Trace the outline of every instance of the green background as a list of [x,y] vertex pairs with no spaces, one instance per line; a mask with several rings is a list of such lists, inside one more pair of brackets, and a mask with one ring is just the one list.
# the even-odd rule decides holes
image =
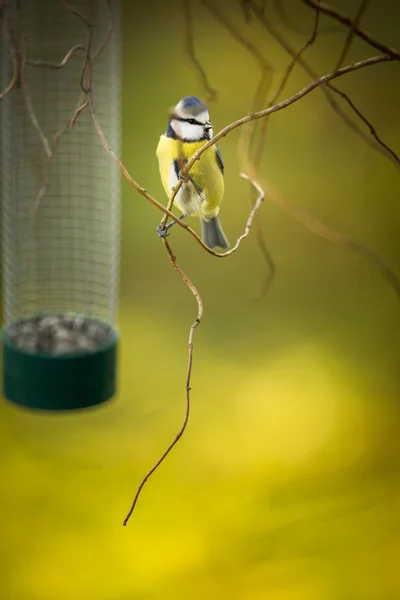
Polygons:
[[[1,490],[0,495],[0,597],[5,600],[196,600],[225,598],[232,600],[397,600],[400,596],[400,562],[399,301],[384,279],[363,259],[312,234],[267,198],[260,211],[265,237],[278,269],[273,285],[262,301],[254,302],[265,276],[265,266],[253,232],[236,255],[222,261],[207,255],[185,231],[175,228],[169,238],[179,263],[201,291],[205,307],[204,319],[195,335],[191,419],[185,437],[146,486],[128,527],[121,527],[139,480],[178,431],[184,412],[188,328],[196,316],[196,302],[172,268],[155,230],[162,215],[123,181],[119,394],[112,402],[97,409],[70,415],[33,415],[3,401],[0,405]],[[399,173],[391,163],[351,133],[317,91],[271,118],[261,173],[286,196],[331,225],[373,247],[400,271],[399,224]],[[166,128],[167,110],[186,94],[205,95],[184,48],[184,22],[180,2],[149,0],[123,4],[123,161],[134,178],[160,201],[166,201],[154,155],[159,136]],[[249,112],[260,71],[253,57],[199,3],[194,5],[195,50],[219,96],[210,110],[215,131]],[[347,76],[338,85],[349,92],[388,144],[399,149],[399,64],[384,63]],[[226,192],[220,216],[231,242],[242,232],[249,212],[249,185],[238,178],[237,129],[219,143],[226,166]],[[255,19],[246,25],[238,2],[218,2],[224,13],[274,66],[273,90],[290,60]],[[362,25],[390,45],[399,45],[400,10],[396,2],[371,2]],[[346,36],[345,29],[322,35],[305,56],[320,74],[332,70]],[[285,3],[289,14],[301,26],[312,27],[313,13],[301,3]],[[296,49],[306,39],[287,30],[268,1],[265,8]],[[283,98],[307,84],[310,78],[297,66]],[[378,53],[362,42],[355,42],[345,62]],[[334,2],[341,11],[355,14],[357,2]],[[321,19],[321,27],[333,25],[328,19]]]

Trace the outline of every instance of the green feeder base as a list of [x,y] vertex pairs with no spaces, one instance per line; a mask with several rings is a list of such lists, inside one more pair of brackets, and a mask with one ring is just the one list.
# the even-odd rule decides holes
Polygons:
[[97,350],[57,356],[40,353],[35,353],[18,348],[12,343],[5,328],[3,332],[3,392],[5,397],[13,403],[34,409],[52,411],[64,411],[80,409],[96,405],[106,401],[114,395],[116,390],[116,367],[118,335],[114,329],[111,339]]

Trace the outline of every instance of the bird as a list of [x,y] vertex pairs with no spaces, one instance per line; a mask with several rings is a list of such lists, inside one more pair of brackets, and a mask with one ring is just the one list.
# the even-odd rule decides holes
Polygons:
[[[201,219],[202,241],[211,249],[218,247],[225,249],[229,249],[229,243],[224,233],[218,216],[224,193],[224,165],[220,151],[215,144],[206,150],[194,164],[186,178],[181,175],[182,169],[188,162],[197,150],[213,138],[213,129],[206,104],[196,96],[186,96],[179,101],[170,113],[166,133],[161,135],[156,151],[162,183],[168,198],[181,178],[183,182],[174,200],[174,204],[181,212],[180,220],[192,215]],[[166,236],[169,228],[176,223],[173,221],[162,229],[158,228],[158,232],[161,237]]]

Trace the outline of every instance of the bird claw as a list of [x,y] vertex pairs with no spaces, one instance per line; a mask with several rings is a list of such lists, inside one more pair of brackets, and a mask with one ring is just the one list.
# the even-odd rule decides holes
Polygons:
[[163,238],[168,237],[168,228],[166,227],[162,227],[160,224],[157,228],[157,232],[160,238]]

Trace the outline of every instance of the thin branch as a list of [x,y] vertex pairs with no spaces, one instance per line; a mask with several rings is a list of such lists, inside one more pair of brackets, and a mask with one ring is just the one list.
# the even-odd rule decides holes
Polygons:
[[[218,9],[216,3],[208,0],[203,0],[202,3],[209,11],[212,15],[232,36],[240,45],[246,49],[255,60],[260,69],[260,79],[255,93],[253,98],[251,110],[253,112],[259,110],[265,103],[266,99],[272,80],[273,69],[271,65],[262,54],[258,47],[248,40],[242,33],[226,16],[225,12]],[[254,219],[255,225],[257,242],[268,269],[263,290],[264,294],[272,282],[276,269],[270,252],[264,239],[261,221],[258,212]],[[244,146],[249,153],[253,138],[256,133],[256,121],[251,126],[242,129],[238,142],[238,149]],[[251,16],[251,12],[250,2],[246,1],[241,3],[246,22],[250,22]],[[254,203],[253,198],[251,198],[253,205]]]
[[251,9],[249,5],[249,0],[239,0],[241,7],[246,23],[250,23],[251,19]]
[[338,246],[346,248],[354,251],[362,256],[376,268],[387,281],[400,300],[400,280],[399,276],[396,272],[377,252],[354,239],[339,232],[328,226],[309,213],[303,208],[295,204],[270,184],[265,178],[261,178],[260,182],[269,200],[271,200],[310,231]]
[[[180,127],[178,127],[178,131],[176,131],[178,146],[177,154],[178,160],[178,167],[180,175],[182,174],[185,163],[185,159],[183,150],[183,146],[182,137],[180,131]],[[171,211],[178,191],[173,188],[167,204],[167,210]],[[159,225],[158,230],[164,230],[168,219],[168,216],[165,212]],[[194,185],[193,179],[187,177],[181,180],[186,184],[190,181]],[[170,118],[174,117],[174,108],[170,112]],[[196,192],[199,193],[198,187]]]
[[[124,520],[123,525],[126,526],[134,510],[143,487],[151,476],[157,469],[176,445],[184,433],[187,427],[190,411],[190,386],[193,360],[193,344],[194,332],[196,328],[200,323],[203,315],[203,306],[200,294],[196,287],[180,268],[173,253],[170,245],[167,239],[163,238],[162,240],[168,254],[171,264],[180,276],[194,296],[196,300],[198,308],[198,313],[196,319],[192,325],[189,332],[188,351],[188,363],[186,379],[186,404],[185,413],[182,425],[174,439],[168,446],[161,456],[144,477],[138,487],[128,514]],[[89,68],[87,72],[87,98],[91,112],[93,121],[96,131],[103,146],[119,167],[122,172],[131,184],[143,194],[147,196],[144,190],[138,186],[130,176],[121,162],[109,146],[103,131],[96,116],[93,99],[92,81],[91,80],[92,74],[90,62],[90,51],[86,55],[89,63]],[[264,195],[263,191],[257,183],[253,181],[245,174],[241,174],[241,176],[251,181],[259,192],[259,197],[249,216],[244,233],[238,239],[234,247],[224,255],[229,255],[237,250],[241,242],[249,233],[252,221],[258,208],[264,199]],[[150,199],[153,203],[160,204],[154,199]],[[176,221],[175,216],[171,213],[171,214]]]
[[244,173],[240,173],[240,177],[248,180],[254,187],[259,193],[259,195],[252,209],[248,218],[244,232],[240,235],[231,249],[224,253],[216,253],[217,256],[224,257],[229,256],[236,252],[239,247],[241,243],[249,234],[252,224],[253,220],[265,197],[264,191],[258,183],[248,175]]
[[[347,94],[332,84],[328,83],[327,86],[344,99],[350,107],[367,126],[372,136],[386,151],[392,158],[395,163],[400,167],[400,159],[397,155],[380,137],[372,124],[361,112]],[[359,24],[364,13],[369,4],[370,0],[361,0],[358,10],[354,18],[352,27],[349,31],[343,48],[335,67],[336,70],[341,67],[349,50],[355,34],[355,29]],[[315,14],[319,14],[319,10],[318,12]]]
[[51,159],[52,155],[52,151],[48,140],[38,120],[26,83],[26,73],[27,53],[26,40],[22,36],[21,41],[22,48],[21,53],[21,64],[20,84],[24,98],[27,111],[32,124],[38,135],[48,159]]
[[3,99],[9,93],[16,87],[18,80],[19,75],[18,74],[18,62],[16,54],[14,49],[10,49],[11,58],[12,58],[13,71],[12,76],[9,82],[5,88],[0,94],[0,103]]
[[89,100],[85,100],[83,103],[79,103],[68,125],[69,129],[72,129],[80,115],[88,106],[89,104]]
[[17,58],[17,54],[15,50],[11,44],[10,47],[10,53],[12,62],[13,70],[11,78],[9,82],[5,88],[0,94],[0,103],[4,98],[4,97],[14,89],[17,85],[19,77],[19,63]]
[[208,94],[207,103],[215,102],[217,98],[217,90],[212,87],[210,83],[206,72],[196,56],[194,46],[194,41],[193,22],[191,8],[191,0],[182,0],[182,4],[185,23],[185,41],[186,51],[199,77],[202,86]]
[[[393,151],[388,153],[385,147],[363,131],[357,125],[342,109],[335,100],[331,92],[342,96],[337,88],[330,84],[321,87],[321,92],[325,95],[326,99],[332,108],[340,117],[351,130],[362,138],[364,142],[391,160],[398,169],[398,161],[393,159]],[[267,18],[262,10],[253,2],[252,7],[254,12],[260,21],[274,39],[294,58],[297,52],[288,44],[286,40]],[[301,56],[297,61],[311,78],[315,79],[319,78],[317,74]],[[316,2],[315,8],[319,5]],[[359,116],[359,109],[356,114]]]
[[255,219],[254,219],[257,241],[260,250],[268,267],[268,270],[263,283],[261,290],[258,295],[258,296],[254,298],[254,301],[259,301],[265,296],[269,289],[274,279],[276,272],[276,266],[271,253],[268,248],[265,241],[261,221],[257,218],[258,212]]
[[385,149],[388,154],[397,165],[400,169],[400,160],[399,156],[395,153],[393,149],[388,146],[380,137],[372,124],[360,111],[355,105],[349,96],[335,86],[331,85],[330,87],[347,102],[352,109],[364,123],[368,126],[370,133],[381,146]]
[[[368,58],[346,66],[325,75],[319,78],[306,86],[301,90],[290,97],[266,109],[248,115],[231,123],[219,132],[209,141],[196,151],[184,169],[186,176],[194,164],[201,156],[205,151],[232,130],[250,121],[262,118],[266,116],[284,109],[308,94],[316,88],[332,80],[354,71],[383,62],[386,62],[394,60],[390,55],[379,55],[377,56]],[[180,188],[182,184],[181,180],[175,188]]]
[[[355,28],[357,28],[361,21],[363,15],[368,6],[370,0],[361,0],[357,13],[352,21],[352,25],[349,31],[343,48],[336,65],[335,68],[340,68],[343,64],[352,43],[353,39],[355,35]],[[319,6],[319,1],[318,4],[318,14],[320,13]]]
[[[283,109],[300,99],[312,91],[317,87],[332,79],[337,78],[352,71],[379,63],[394,60],[389,56],[383,55],[362,60],[342,68],[332,73],[323,76],[306,86],[301,90],[292,96],[271,107],[255,113],[252,113],[228,125],[219,132],[208,142],[201,147],[191,158],[184,170],[185,175],[187,175],[195,162],[200,159],[202,154],[219,140],[232,130],[240,126],[253,120],[259,119],[273,113]],[[103,146],[106,151],[117,165],[129,184],[138,192],[160,210],[166,214],[177,223],[178,226],[188,231],[204,249],[210,254],[219,258],[222,258],[232,253],[231,251],[223,253],[219,253],[209,248],[202,240],[198,234],[183,221],[178,218],[167,208],[157,200],[136,182],[116,155],[109,145],[96,115],[92,101],[92,94],[89,92],[88,97],[93,122],[100,140]],[[182,185],[182,180],[180,180],[175,187],[175,196]]]
[[23,88],[23,93],[28,114],[30,118],[31,122],[39,137],[42,143],[45,152],[48,159],[51,159],[52,155],[52,151],[49,142],[42,129],[37,117],[30,97],[25,86]]
[[272,71],[272,67],[262,54],[258,48],[251,42],[230,22],[227,19],[224,12],[218,8],[216,3],[211,0],[201,0],[201,2],[213,15],[216,19],[220,21],[241,44],[257,61],[262,71]]
[[71,58],[76,52],[85,50],[85,45],[77,44],[70,49],[60,63],[54,63],[28,59],[27,61],[27,65],[35,67],[53,69],[57,70],[63,68],[68,62]]
[[[264,105],[266,98],[268,92],[271,84],[273,71],[272,65],[268,62],[261,52],[258,47],[248,40],[242,33],[226,16],[225,12],[218,9],[216,3],[209,0],[202,0],[202,3],[219,23],[225,27],[233,37],[238,42],[246,49],[255,60],[261,70],[260,79],[256,92],[254,96],[251,111],[252,112],[260,110],[260,106]],[[250,146],[250,141],[253,137],[255,130],[255,124],[246,131],[243,128],[239,144],[246,146]],[[246,3],[246,9],[249,9],[251,3],[247,0]]]
[[61,3],[64,8],[69,12],[73,14],[79,18],[88,28],[90,28],[94,25],[85,17],[86,16],[75,7],[70,4],[65,0],[61,0]]
[[400,60],[400,52],[396,49],[384,44],[372,36],[372,35],[356,26],[351,18],[337,11],[324,3],[320,3],[316,0],[303,0],[304,3],[316,10],[319,5],[320,12],[339,22],[343,25],[350,28],[354,33],[356,35],[373,47],[392,57],[392,59]]
[[[80,83],[81,90],[86,94],[92,91],[90,90],[92,75],[91,47],[93,33],[93,29],[90,27],[88,27],[87,35],[87,39],[85,47],[85,58],[81,74]],[[87,83],[84,83],[85,79]]]
[[[138,499],[143,488],[150,476],[154,473],[177,443],[182,436],[186,429],[189,417],[190,407],[190,388],[193,358],[193,342],[194,332],[196,328],[200,323],[203,315],[203,303],[199,291],[179,266],[174,255],[167,239],[161,238],[167,251],[171,264],[183,280],[196,299],[198,310],[197,317],[190,329],[188,347],[188,363],[185,388],[186,390],[186,407],[184,419],[181,427],[177,435],[150,470],[146,474],[139,485],[135,495],[130,509],[122,524],[126,526],[136,506]],[[247,175],[241,173],[241,177],[245,178],[250,181],[260,194],[252,210],[248,219],[245,231],[238,239],[234,247],[227,254],[231,254],[237,250],[241,242],[249,233],[252,222],[255,214],[264,199],[264,192],[258,183],[253,180]]]
[[[304,53],[315,41],[317,37],[319,25],[319,11],[317,10],[315,14],[315,18],[312,32],[310,37],[295,55],[289,64],[279,85],[274,95],[268,105],[270,107],[274,105],[280,96],[286,86],[296,64]],[[257,171],[260,164],[265,142],[269,119],[268,117],[267,119],[263,120],[259,139],[259,143],[254,161]]]
[[[315,41],[317,37],[319,28],[319,11],[316,11],[314,23],[312,32],[309,38],[303,45],[288,66],[275,93],[267,106],[272,107],[276,102],[286,86],[292,72],[298,60],[302,55]],[[273,258],[265,242],[261,223],[258,217],[256,219],[256,230],[258,246],[267,264],[268,269],[261,292],[255,300],[259,301],[265,296],[275,276],[276,268]],[[257,178],[266,141],[269,121],[269,116],[261,121],[257,148],[253,161],[250,157],[250,146],[247,154],[247,158]]]
[[193,360],[193,345],[194,333],[201,321],[203,314],[203,303],[199,292],[197,288],[182,270],[178,264],[167,239],[163,238],[162,240],[168,254],[169,259],[173,267],[182,279],[196,299],[198,309],[197,316],[191,327],[190,326],[188,345],[188,362],[185,385],[186,401],[184,418],[180,429],[173,440],[168,446],[161,456],[143,478],[136,491],[132,504],[128,513],[123,522],[123,525],[126,526],[135,508],[142,489],[148,480],[161,464],[176,445],[185,432],[188,423],[190,411],[190,403],[191,379]]
[[[284,6],[283,0],[273,0],[274,7],[277,14],[281,21],[286,27],[288,29],[296,33],[301,35],[308,36],[312,35],[312,31],[310,28],[302,27],[296,22],[291,20]],[[335,33],[341,30],[339,27],[331,26],[332,27],[327,27],[319,28],[319,34]]]
[[110,16],[106,33],[103,39],[100,43],[97,49],[96,49],[91,57],[92,65],[98,57],[102,52],[107,45],[111,37],[114,27],[114,16],[113,11],[112,0],[107,0],[107,4],[109,11]]

